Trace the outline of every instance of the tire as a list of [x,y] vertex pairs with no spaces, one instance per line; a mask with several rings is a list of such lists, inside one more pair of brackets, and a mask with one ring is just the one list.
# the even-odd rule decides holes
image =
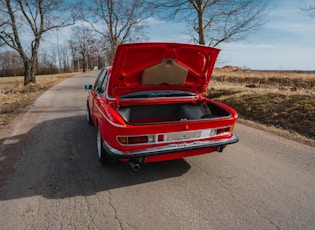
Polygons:
[[87,104],[87,108],[86,113],[87,121],[89,125],[93,125],[93,121],[91,115],[88,103]]
[[101,163],[105,165],[111,165],[116,163],[117,161],[116,159],[112,157],[107,153],[103,147],[101,131],[100,132],[100,127],[98,127],[97,132],[97,151],[98,157]]

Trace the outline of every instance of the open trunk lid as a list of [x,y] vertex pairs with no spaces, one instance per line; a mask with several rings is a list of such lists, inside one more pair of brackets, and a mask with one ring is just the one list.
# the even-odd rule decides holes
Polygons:
[[113,97],[119,97],[126,94],[143,91],[162,90],[178,90],[187,91],[198,94],[206,91],[216,59],[220,50],[216,48],[198,45],[174,43],[135,43],[120,45],[117,50],[112,68],[112,72],[108,89],[108,94]]

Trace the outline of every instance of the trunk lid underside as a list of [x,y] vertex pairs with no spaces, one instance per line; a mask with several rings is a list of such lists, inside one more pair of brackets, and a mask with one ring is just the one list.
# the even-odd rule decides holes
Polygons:
[[187,91],[198,94],[206,91],[219,50],[215,48],[205,46],[174,43],[135,43],[133,44],[125,44],[118,47],[114,61],[108,89],[108,94],[113,97],[119,97],[126,94],[143,91],[164,90],[178,90]]

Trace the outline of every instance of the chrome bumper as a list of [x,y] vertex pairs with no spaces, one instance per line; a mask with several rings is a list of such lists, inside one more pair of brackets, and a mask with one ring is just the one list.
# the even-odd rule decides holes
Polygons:
[[113,156],[113,157],[126,159],[151,156],[165,154],[169,154],[179,152],[189,151],[197,149],[206,148],[215,148],[222,149],[224,146],[235,143],[239,141],[238,137],[234,133],[231,138],[226,138],[218,140],[201,141],[197,141],[189,143],[179,143],[149,148],[133,151],[121,151],[117,149],[113,148],[105,141],[103,142],[103,146],[106,152]]

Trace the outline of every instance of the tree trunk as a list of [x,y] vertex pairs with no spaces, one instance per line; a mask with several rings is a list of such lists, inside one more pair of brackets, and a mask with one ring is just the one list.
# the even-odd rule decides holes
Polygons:
[[198,30],[199,40],[199,44],[204,45],[205,45],[205,39],[204,28],[203,11],[201,7],[202,7],[201,4],[198,12]]
[[26,56],[23,57],[24,67],[25,65],[24,80],[24,85],[26,85],[30,83],[34,83],[36,82],[36,78],[35,77],[37,69],[38,62],[38,53],[40,42],[40,35],[42,34],[39,34],[32,44],[32,54],[31,58],[27,58]]
[[28,60],[24,60],[24,69],[25,67],[24,76],[24,85],[28,85],[30,83],[35,83],[36,81],[35,75],[36,73],[36,60],[32,59],[26,59]]
[[88,53],[87,58],[87,69],[88,69],[92,70],[92,68],[93,70],[91,57]]
[[103,67],[102,62],[101,56],[99,54],[98,57],[98,69],[101,69]]
[[86,60],[84,59],[86,59],[84,54],[82,52],[83,64],[83,72],[86,72]]

